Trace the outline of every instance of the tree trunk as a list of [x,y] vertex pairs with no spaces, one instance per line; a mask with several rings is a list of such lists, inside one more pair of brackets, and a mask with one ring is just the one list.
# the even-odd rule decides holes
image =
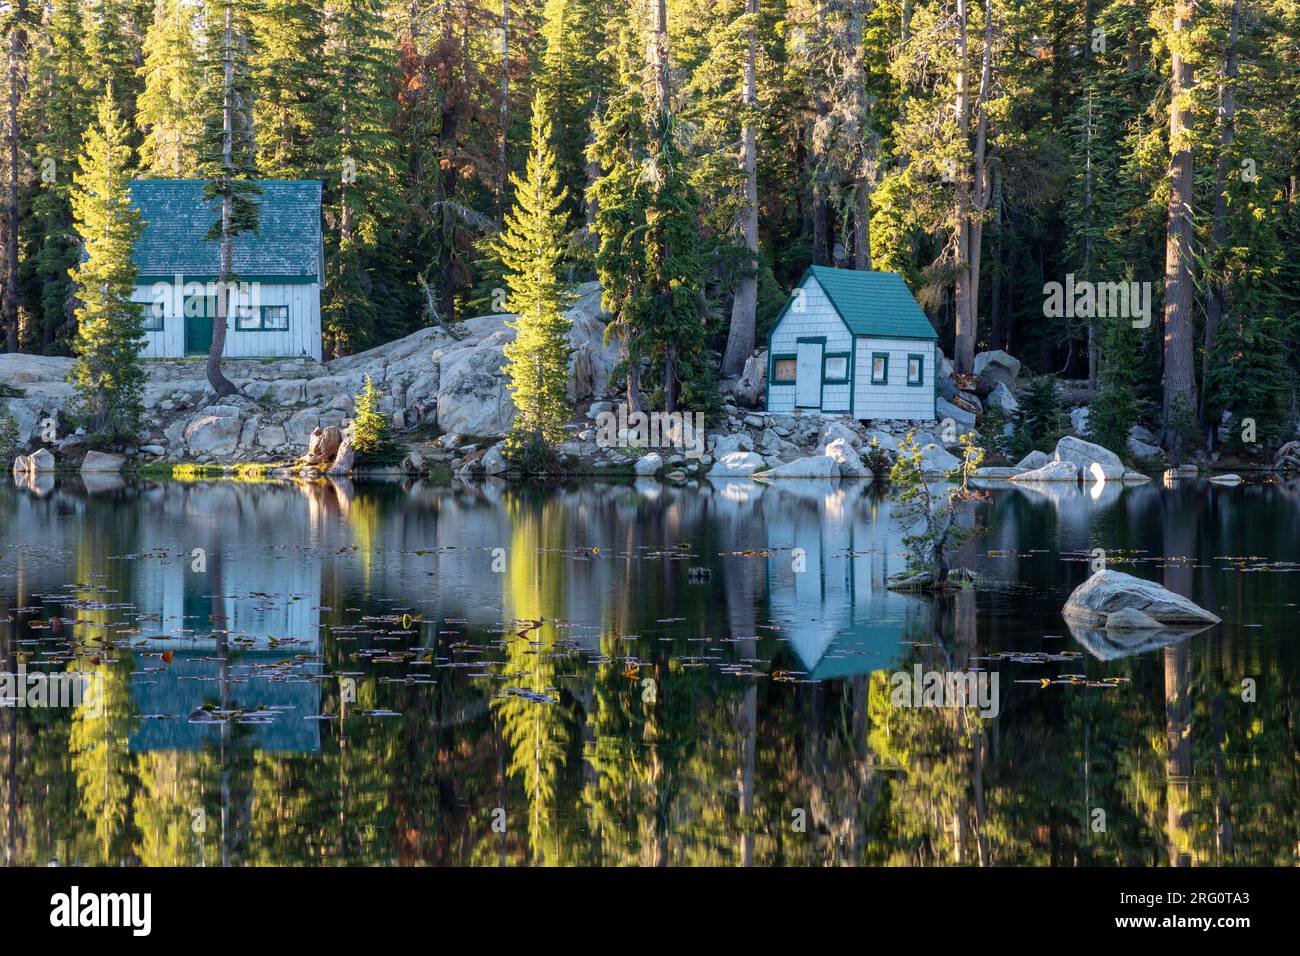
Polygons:
[[[1192,245],[1194,230],[1192,218],[1193,188],[1193,160],[1189,127],[1190,105],[1187,101],[1192,89],[1192,70],[1179,48],[1190,32],[1194,9],[1190,0],[1175,0],[1171,62],[1170,143],[1171,156],[1165,278],[1163,410],[1166,425],[1179,404],[1184,403],[1193,410],[1196,406],[1196,385],[1194,375]],[[1182,438],[1167,427],[1165,437],[1165,447],[1181,460]]]
[[852,0],[850,24],[854,54],[853,112],[859,128],[859,153],[855,172],[854,211],[854,268],[859,271],[870,271],[872,267],[870,240],[871,197],[873,188],[872,171],[865,152],[870,147],[874,149],[874,143],[868,136],[868,109],[863,31],[863,19],[865,0]]
[[206,366],[206,376],[217,397],[224,397],[238,391],[233,383],[224,376],[221,367],[227,332],[230,277],[233,263],[232,236],[233,198],[231,194],[231,167],[233,159],[233,90],[234,76],[233,53],[233,9],[227,4],[223,36],[224,45],[222,175],[225,180],[225,190],[222,196],[217,308]]
[[748,46],[744,70],[743,106],[746,114],[742,132],[742,162],[746,180],[745,204],[742,216],[742,229],[744,241],[749,254],[745,274],[739,280],[733,304],[730,328],[722,366],[723,377],[739,375],[755,344],[758,276],[758,205],[756,162],[756,134],[753,115],[756,99],[756,61],[758,0],[747,0],[746,13],[752,17],[747,33]]
[[19,235],[20,215],[19,186],[21,167],[21,132],[19,124],[20,95],[24,85],[23,69],[27,46],[24,25],[26,14],[26,0],[17,0],[9,30],[8,69],[8,110],[7,123],[8,173],[4,233],[4,255],[5,277],[2,308],[6,333],[6,344],[8,352],[17,352],[19,347],[18,302]]
[[1225,309],[1225,295],[1222,271],[1215,264],[1215,258],[1227,242],[1227,198],[1226,187],[1228,172],[1231,165],[1230,150],[1235,134],[1235,84],[1238,74],[1238,58],[1237,43],[1241,14],[1241,0],[1234,0],[1223,78],[1219,85],[1218,147],[1210,244],[1205,260],[1211,264],[1211,271],[1207,278],[1208,293],[1206,303],[1202,371],[1202,388],[1199,417],[1211,445],[1217,433],[1216,423],[1208,422],[1204,385],[1207,379],[1218,328]]

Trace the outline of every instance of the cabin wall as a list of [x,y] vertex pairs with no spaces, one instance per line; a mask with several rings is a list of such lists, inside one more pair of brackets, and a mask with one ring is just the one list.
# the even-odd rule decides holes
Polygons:
[[[285,305],[289,307],[288,330],[237,330],[233,317],[228,316],[226,344],[224,354],[227,358],[300,357],[304,354],[318,361],[322,358],[321,342],[320,286],[316,283],[263,283],[258,283],[257,303],[264,306]],[[132,298],[136,303],[149,304],[161,298],[164,308],[164,328],[160,331],[145,331],[146,341],[141,353],[144,358],[185,358],[185,325],[182,307],[167,285],[167,291],[160,294],[153,285],[138,285]]]
[[[936,350],[933,342],[925,341],[862,337],[857,339],[854,378],[855,388],[854,417],[860,419],[884,419],[931,420],[935,419],[935,376]],[[872,353],[886,353],[889,357],[886,384],[873,384],[871,380]],[[908,385],[907,380],[907,359],[912,354],[922,355],[922,378],[920,385]]]
[[[795,292],[792,301],[770,337],[770,356],[796,355],[798,338],[826,338],[825,353],[852,353],[852,336],[816,280],[810,276]],[[822,409],[829,412],[848,412],[850,401],[850,384],[824,384],[822,388]],[[771,412],[790,412],[795,408],[796,386],[771,384],[770,367],[767,410]],[[800,288],[803,294],[801,303],[799,299]]]

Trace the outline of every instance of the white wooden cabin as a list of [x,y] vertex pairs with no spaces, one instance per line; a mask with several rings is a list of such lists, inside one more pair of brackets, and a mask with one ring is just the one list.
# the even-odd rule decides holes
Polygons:
[[767,399],[768,412],[816,412],[845,415],[860,420],[888,419],[935,420],[937,335],[899,274],[813,266],[800,279],[770,336]]
[[[234,282],[228,290],[226,358],[311,358],[319,361],[322,356],[320,296],[324,279],[320,181],[259,181],[258,231],[238,234],[233,241]],[[218,241],[206,238],[219,212],[219,200],[204,200],[205,180],[137,180],[129,185],[133,205],[140,211],[145,228],[133,251],[139,274],[133,300],[143,308],[146,340],[142,355],[147,358],[179,358],[208,355],[217,308]]]

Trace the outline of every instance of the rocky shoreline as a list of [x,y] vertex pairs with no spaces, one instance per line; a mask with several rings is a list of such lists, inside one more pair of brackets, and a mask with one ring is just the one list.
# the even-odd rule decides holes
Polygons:
[[[514,338],[507,313],[465,319],[452,333],[435,326],[371,350],[324,363],[308,359],[228,360],[222,366],[240,392],[220,400],[208,389],[202,360],[148,362],[144,401],[148,426],[118,455],[87,449],[85,436],[68,425],[75,392],[67,380],[73,359],[19,354],[0,354],[0,381],[9,397],[0,400],[17,422],[21,457],[14,470],[23,474],[73,470],[89,474],[164,473],[170,468],[309,477],[329,468],[297,464],[316,433],[346,426],[367,376],[382,390],[381,407],[411,451],[402,465],[370,474],[448,474],[463,478],[508,473],[500,442],[515,415],[505,374],[503,346]],[[874,477],[868,462],[887,463],[871,448],[894,454],[902,437],[912,431],[922,449],[925,474],[939,478],[959,465],[959,434],[976,431],[988,408],[1014,415],[1020,363],[1004,352],[980,353],[974,376],[956,376],[948,359],[941,360],[936,421],[855,421],[839,415],[768,413],[760,409],[765,391],[766,351],[754,354],[739,381],[724,383],[722,417],[693,442],[651,448],[635,428],[602,433],[601,424],[623,404],[623,396],[611,388],[611,375],[620,358],[618,344],[607,342],[597,283],[581,285],[571,309],[570,397],[575,412],[567,440],[557,448],[564,474],[657,476],[678,482],[707,477]],[[979,470],[978,478],[989,481],[1147,480],[1147,475],[1127,469],[1117,454],[1086,441],[1087,407],[1069,414],[1075,436],[1064,437],[1053,452],[1037,451],[1017,464],[996,464]],[[1147,430],[1134,427],[1128,456],[1157,471],[1165,465]]]

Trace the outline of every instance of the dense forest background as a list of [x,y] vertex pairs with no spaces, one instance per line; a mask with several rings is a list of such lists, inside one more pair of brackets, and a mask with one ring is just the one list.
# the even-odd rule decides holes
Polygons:
[[[326,354],[351,353],[423,327],[488,311],[503,274],[494,243],[529,155],[532,103],[543,93],[571,230],[564,259],[573,281],[602,277],[619,323],[664,326],[644,354],[667,348],[671,362],[710,364],[729,376],[770,327],[792,286],[809,263],[900,271],[914,290],[961,372],[979,350],[1005,348],[1037,372],[1082,379],[1150,423],[1184,429],[1251,417],[1265,439],[1278,439],[1295,422],[1295,360],[1300,341],[1300,269],[1289,253],[1300,239],[1300,3],[1295,0],[1084,0],[635,0],[407,0],[10,0],[4,13],[3,316],[7,349],[66,355],[74,342],[77,293],[69,273],[81,250],[72,217],[73,174],[98,102],[109,89],[127,125],[136,176],[211,178],[213,130],[221,130],[223,96],[235,96],[235,138],[248,158],[238,175],[324,182],[327,276],[323,302]],[[1151,282],[1152,322],[1044,314],[1045,283]],[[638,271],[667,288],[690,287],[692,311],[630,311],[637,290],[610,288]],[[644,231],[639,261],[619,259]]]

